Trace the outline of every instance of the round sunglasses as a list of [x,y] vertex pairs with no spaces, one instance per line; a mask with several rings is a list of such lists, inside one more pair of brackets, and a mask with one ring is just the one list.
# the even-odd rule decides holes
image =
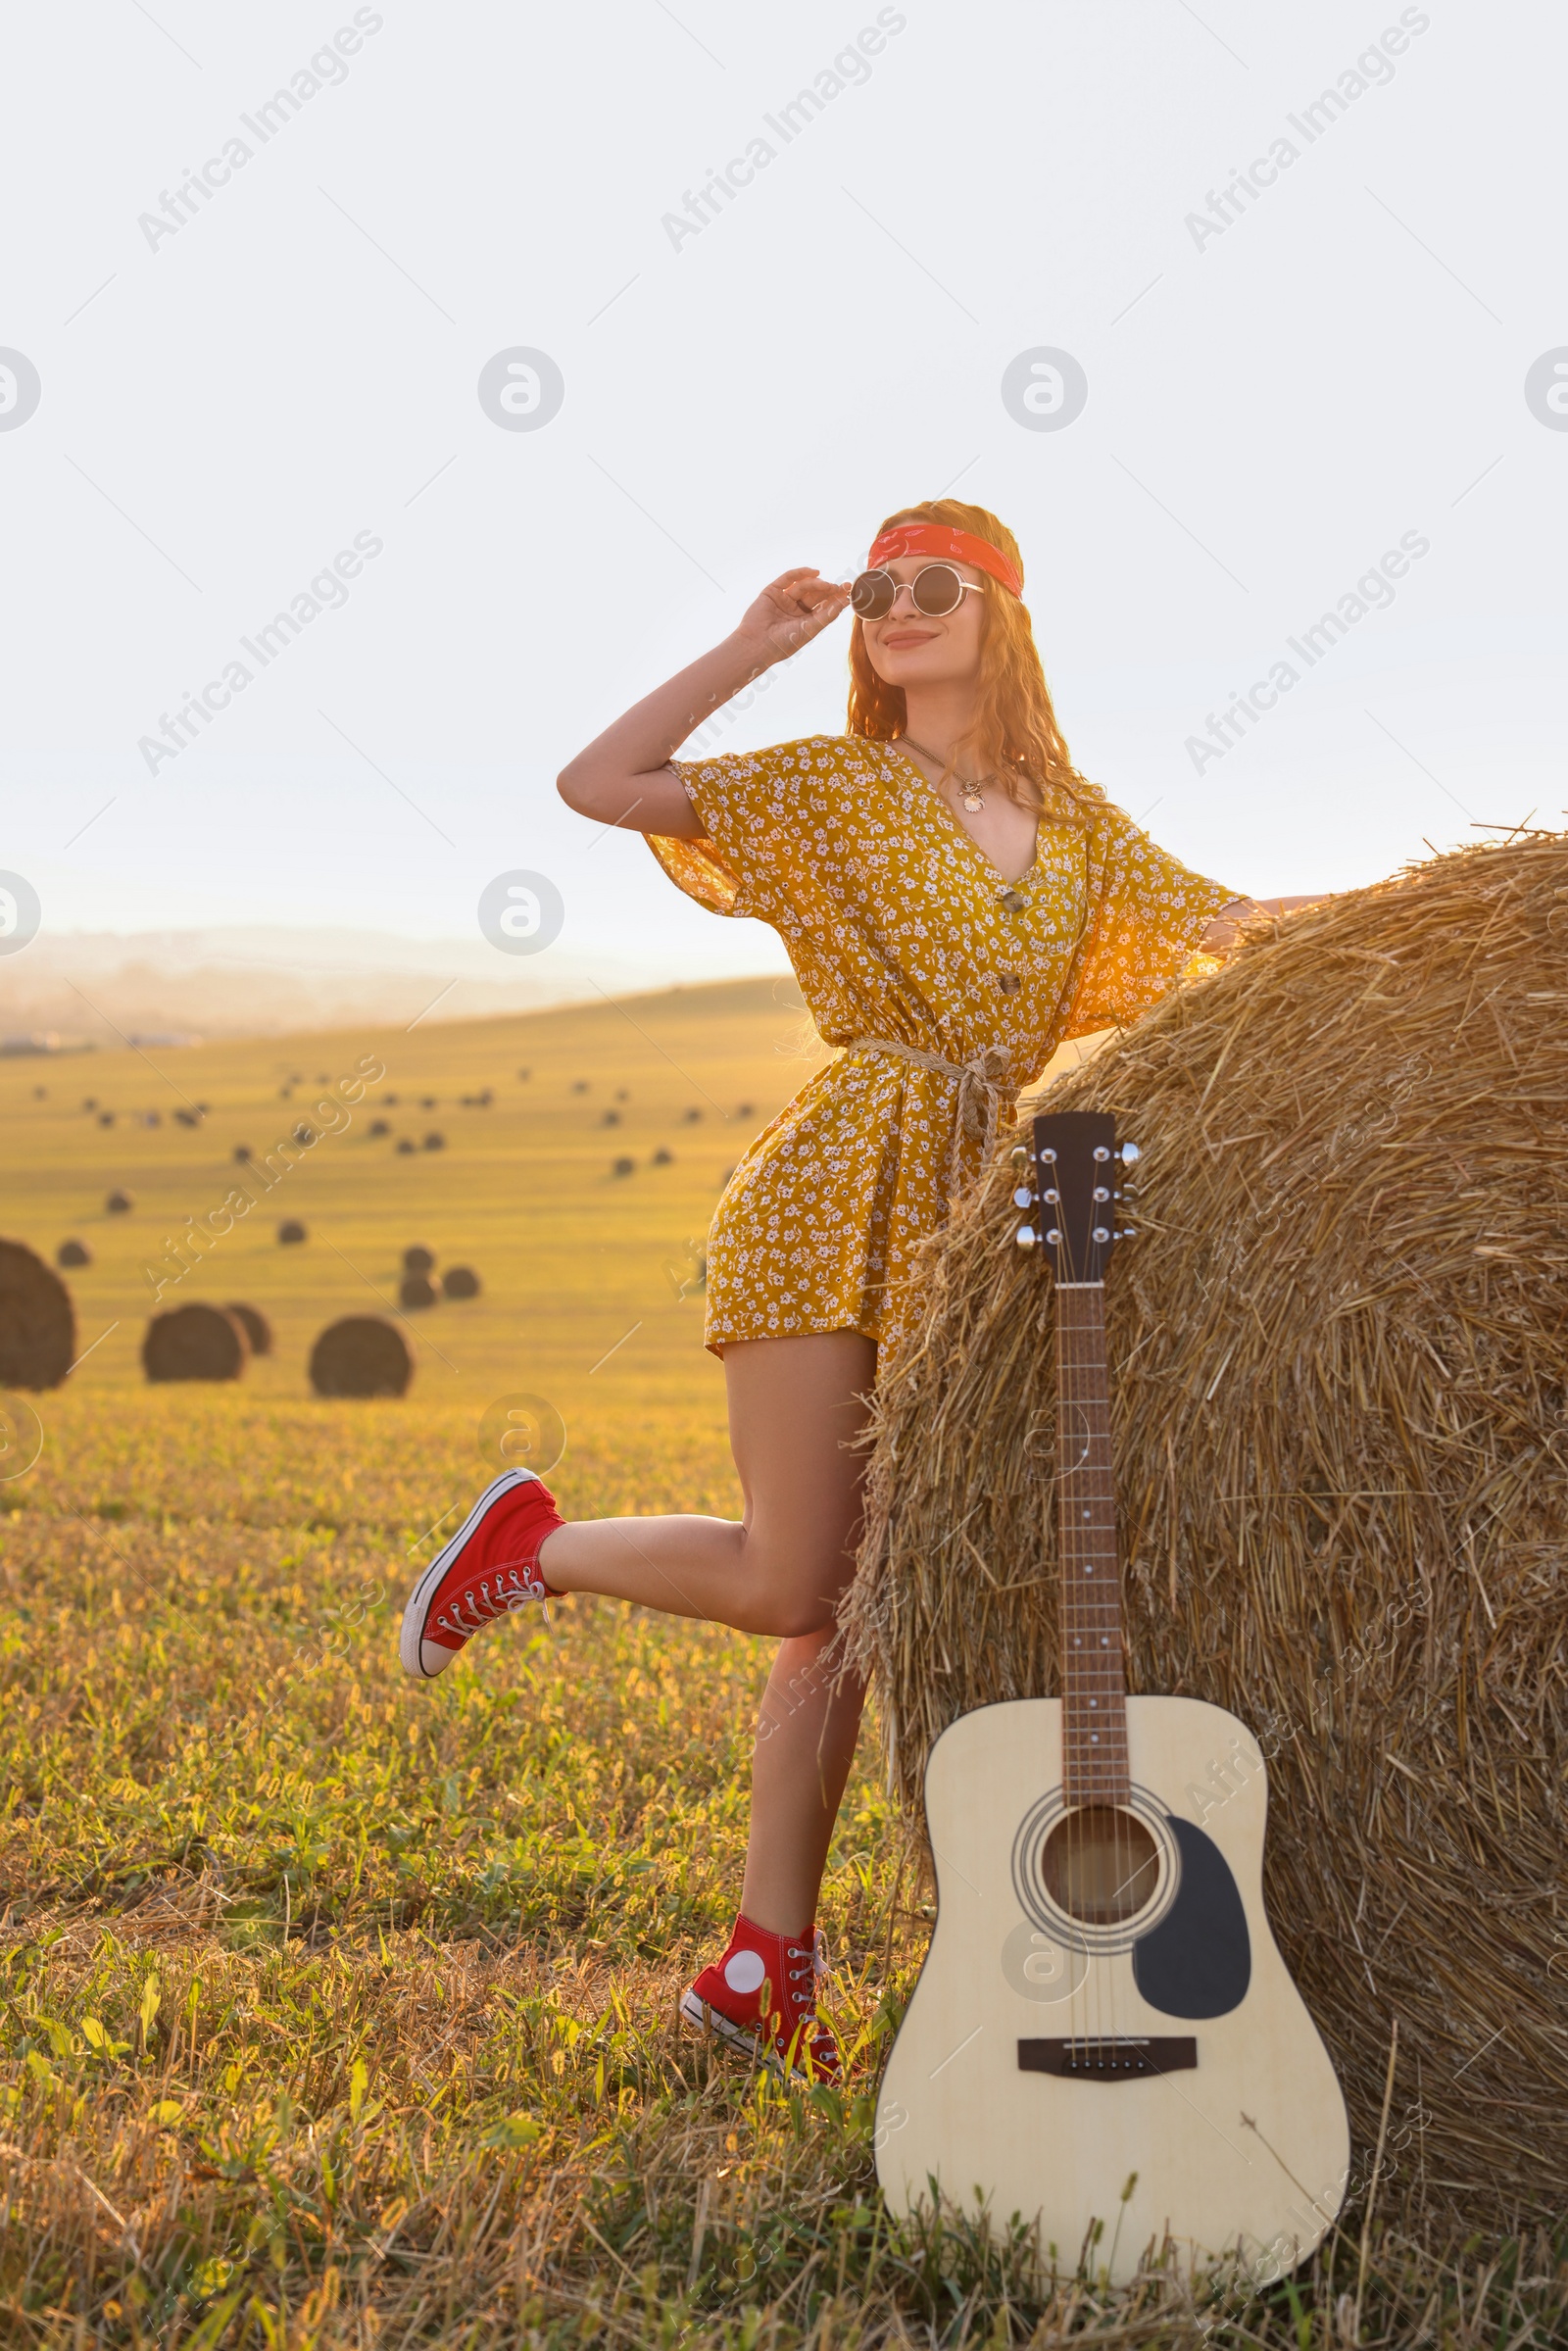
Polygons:
[[852,585],[851,609],[863,619],[884,617],[894,610],[901,588],[907,587],[915,610],[928,616],[942,616],[956,611],[965,592],[981,592],[980,584],[964,580],[951,563],[936,561],[923,566],[911,581],[899,582],[884,568],[870,569],[858,576]]

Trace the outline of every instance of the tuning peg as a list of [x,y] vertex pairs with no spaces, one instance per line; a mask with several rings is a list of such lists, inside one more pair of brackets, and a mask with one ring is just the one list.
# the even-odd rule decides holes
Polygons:
[[1031,1225],[1025,1224],[1018,1228],[1014,1236],[1016,1245],[1024,1249],[1032,1249],[1036,1243],[1037,1237]]
[[1022,1144],[1018,1144],[1012,1147],[1010,1153],[1010,1162],[1013,1168],[1021,1174],[1029,1167],[1030,1156],[1027,1147]]
[[1119,1156],[1124,1166],[1131,1166],[1139,1160],[1142,1154],[1140,1148],[1134,1141],[1123,1142],[1119,1148]]
[[1020,1185],[1013,1193],[1012,1198],[1014,1205],[1020,1208],[1027,1208],[1033,1205],[1033,1193],[1027,1185]]
[[1102,1245],[1108,1242],[1112,1237],[1110,1232],[1105,1226],[1097,1226],[1093,1229],[1092,1238],[1096,1244]]
[[1137,1229],[1130,1228],[1115,1232],[1113,1238],[1117,1241],[1129,1240],[1139,1237]]

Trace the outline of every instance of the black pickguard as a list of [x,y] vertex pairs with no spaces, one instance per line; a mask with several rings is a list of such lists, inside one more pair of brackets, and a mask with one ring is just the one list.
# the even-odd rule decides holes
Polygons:
[[1250,1945],[1245,1910],[1230,1868],[1216,1844],[1198,1827],[1182,1818],[1166,1816],[1181,1856],[1181,1881],[1171,1909],[1133,1948],[1133,1974],[1141,1997],[1161,2013],[1185,2019],[1211,2019],[1230,2013],[1245,2000],[1250,1978]]

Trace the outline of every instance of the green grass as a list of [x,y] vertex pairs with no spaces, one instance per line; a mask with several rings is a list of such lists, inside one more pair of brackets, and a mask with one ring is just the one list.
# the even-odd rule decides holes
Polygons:
[[[922,1950],[929,1911],[866,1742],[831,1856],[822,1912],[838,1963],[831,2006],[854,2060],[846,2092],[788,2093],[694,2041],[673,2019],[674,1997],[730,1921],[744,1844],[746,1767],[766,1644],[581,1599],[496,1629],[433,1687],[408,1686],[395,1659],[396,1609],[436,1526],[485,1476],[476,1424],[492,1396],[525,1388],[557,1398],[569,1434],[556,1482],[572,1512],[734,1506],[717,1369],[701,1348],[701,1303],[663,1274],[671,1242],[697,1237],[747,1124],[711,1107],[753,1102],[752,1126],[800,1081],[793,1012],[749,986],[629,1005],[652,1045],[611,1007],[408,1037],[406,1074],[383,1040],[320,1039],[168,1056],[180,1087],[213,1108],[197,1131],[94,1127],[74,1102],[157,1100],[123,1053],[0,1071],[13,1143],[8,1231],[44,1249],[77,1231],[97,1260],[74,1285],[84,1337],[119,1322],[64,1389],[39,1397],[43,1455],[0,1495],[0,2342],[33,2345],[509,2345],[822,2346],[1089,2340],[1123,2343],[1545,2345],[1568,2332],[1564,2247],[1430,2247],[1398,2222],[1334,2243],[1309,2275],[1261,2298],[1206,2298],[1158,2274],[1127,2295],[1040,2277],[1018,2232],[968,2222],[896,2229],[877,2199],[870,2135],[876,2071]],[[436,1092],[449,1151],[400,1162],[354,1125],[290,1175],[312,1242],[282,1250],[258,1222],[188,1278],[191,1295],[251,1298],[275,1319],[279,1350],[232,1387],[145,1388],[137,1373],[139,1248],[214,1196],[235,1140],[271,1141],[285,1076],[346,1067],[368,1044],[388,1058],[387,1092]],[[302,1365],[313,1331],[388,1280],[408,1240],[479,1265],[485,1297],[423,1318],[419,1377],[401,1403],[326,1404],[309,1397]],[[112,1181],[136,1193],[131,1220],[88,1214]],[[596,1106],[624,1085],[623,1127],[598,1128]],[[460,1113],[450,1098],[488,1083],[497,1106]],[[638,1157],[633,1178],[608,1175],[614,1149]]]

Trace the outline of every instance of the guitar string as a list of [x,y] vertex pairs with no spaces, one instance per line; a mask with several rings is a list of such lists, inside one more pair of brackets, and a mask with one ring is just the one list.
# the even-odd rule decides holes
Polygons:
[[[1138,1884],[1150,1864],[1125,1806],[1128,1797],[1125,1709],[1118,1615],[1119,1592],[1109,1579],[1116,1547],[1113,1489],[1110,1485],[1108,1396],[1103,1392],[1103,1291],[1102,1285],[1072,1284],[1073,1303],[1058,1296],[1059,1389],[1058,1497],[1064,1586],[1063,1630],[1068,1652],[1076,1652],[1073,1705],[1064,1705],[1064,1777],[1080,1801],[1068,1808],[1065,1840],[1069,1885],[1077,1890],[1085,1927],[1112,1932],[1147,1900]],[[1119,1969],[1114,1954],[1094,1947],[1094,1937],[1085,1935],[1084,2037],[1101,2046],[1118,2039]],[[1091,1599],[1084,1587],[1098,1564],[1108,1571]],[[1056,1245],[1058,1286],[1064,1274],[1065,1246]],[[1079,1999],[1069,1993],[1069,2022],[1079,2023]],[[1098,1737],[1084,1719],[1091,1706],[1098,1719]]]

